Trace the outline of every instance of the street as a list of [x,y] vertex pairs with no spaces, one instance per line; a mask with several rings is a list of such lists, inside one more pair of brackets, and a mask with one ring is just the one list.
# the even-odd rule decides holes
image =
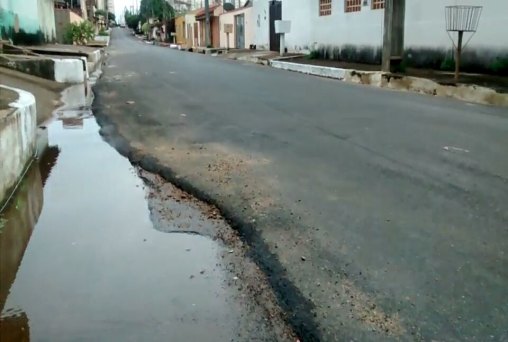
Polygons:
[[251,247],[254,259],[267,275],[292,326],[303,340],[432,340],[507,340],[508,251],[508,114],[505,109],[471,104],[449,99],[377,89],[268,68],[262,66],[148,45],[132,37],[127,30],[115,29],[102,80],[96,85],[94,110],[106,139],[135,164],[158,174],[201,199],[218,206],[231,225]]

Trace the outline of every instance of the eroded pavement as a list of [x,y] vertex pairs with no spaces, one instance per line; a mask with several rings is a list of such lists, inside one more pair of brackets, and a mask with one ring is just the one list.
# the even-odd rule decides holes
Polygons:
[[250,248],[249,253],[266,275],[289,322],[301,339],[330,341],[357,340],[502,340],[507,338],[508,310],[505,299],[508,295],[507,217],[508,189],[508,118],[504,109],[469,104],[441,98],[388,91],[359,86],[143,44],[122,30],[114,30],[104,76],[97,86],[96,114],[104,137],[134,164],[160,176],[199,198],[216,206]]
[[46,134],[46,150],[31,168],[6,210],[0,214],[0,312],[0,335],[2,341],[40,340],[51,341],[85,340],[94,341],[295,341],[296,337],[289,326],[265,275],[249,256],[250,250],[224,220],[216,208],[198,201],[193,197],[169,184],[159,176],[134,166],[103,140],[91,109],[92,93],[82,86],[73,86],[62,92],[64,106],[56,110],[53,118],[44,123],[40,130]]

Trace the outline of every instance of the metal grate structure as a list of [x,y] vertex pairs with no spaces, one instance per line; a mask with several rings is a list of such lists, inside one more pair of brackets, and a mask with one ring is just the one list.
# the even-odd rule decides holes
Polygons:
[[467,32],[476,32],[481,14],[482,10],[482,6],[445,6],[446,31]]
[[[467,44],[477,30],[478,25],[482,10],[482,6],[445,6],[445,12],[446,30],[455,48],[455,82],[459,80],[460,65],[462,49],[462,44],[464,32],[469,32],[471,35],[465,45]],[[450,33],[451,32],[457,32],[458,36],[457,43],[455,43]]]

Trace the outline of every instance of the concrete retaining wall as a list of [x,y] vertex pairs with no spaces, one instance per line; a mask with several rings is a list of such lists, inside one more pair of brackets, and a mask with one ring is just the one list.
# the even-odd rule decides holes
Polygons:
[[15,70],[21,72],[61,83],[82,83],[86,80],[88,69],[86,58],[84,59],[79,57],[73,58],[34,58],[13,56],[9,56],[9,58],[0,58],[0,66]]
[[86,72],[88,68],[86,65],[86,59],[84,62],[79,58],[72,59],[53,59],[54,63],[54,81],[61,83],[81,83],[85,81],[86,77]]
[[36,152],[36,108],[35,99],[32,94],[22,90],[0,85],[0,88],[6,89],[14,91],[18,94],[18,99],[8,105],[13,109],[3,114],[0,114],[0,154],[1,158],[0,169],[0,208],[17,184],[34,157]]
[[508,94],[497,93],[494,89],[473,85],[460,85],[456,86],[442,85],[432,80],[421,78],[405,76],[393,75],[381,72],[371,72],[329,67],[310,65],[287,62],[279,60],[271,60],[270,65],[275,68],[335,79],[352,83],[369,85],[397,90],[408,91],[431,95],[450,97],[474,103],[503,106],[508,106]]

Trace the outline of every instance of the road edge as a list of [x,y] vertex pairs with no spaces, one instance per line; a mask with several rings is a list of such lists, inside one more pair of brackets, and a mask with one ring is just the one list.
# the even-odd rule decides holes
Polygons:
[[[116,123],[108,117],[100,95],[100,91],[94,91],[95,97],[92,105],[92,109],[100,129],[99,133],[107,143],[123,156],[127,158],[133,165],[138,166],[147,171],[158,175],[178,188],[205,203],[216,207],[225,220],[239,235],[242,241],[250,247],[249,257],[257,264],[265,275],[277,298],[278,304],[286,315],[286,323],[290,326],[301,341],[322,341],[321,333],[313,314],[314,304],[307,300],[298,288],[288,279],[286,271],[274,253],[270,252],[269,247],[253,224],[244,220],[230,208],[222,205],[215,199],[204,191],[200,190],[189,181],[178,176],[172,168],[160,162],[157,158],[133,148],[129,142],[119,131]],[[94,90],[101,88],[101,84],[94,86]]]

